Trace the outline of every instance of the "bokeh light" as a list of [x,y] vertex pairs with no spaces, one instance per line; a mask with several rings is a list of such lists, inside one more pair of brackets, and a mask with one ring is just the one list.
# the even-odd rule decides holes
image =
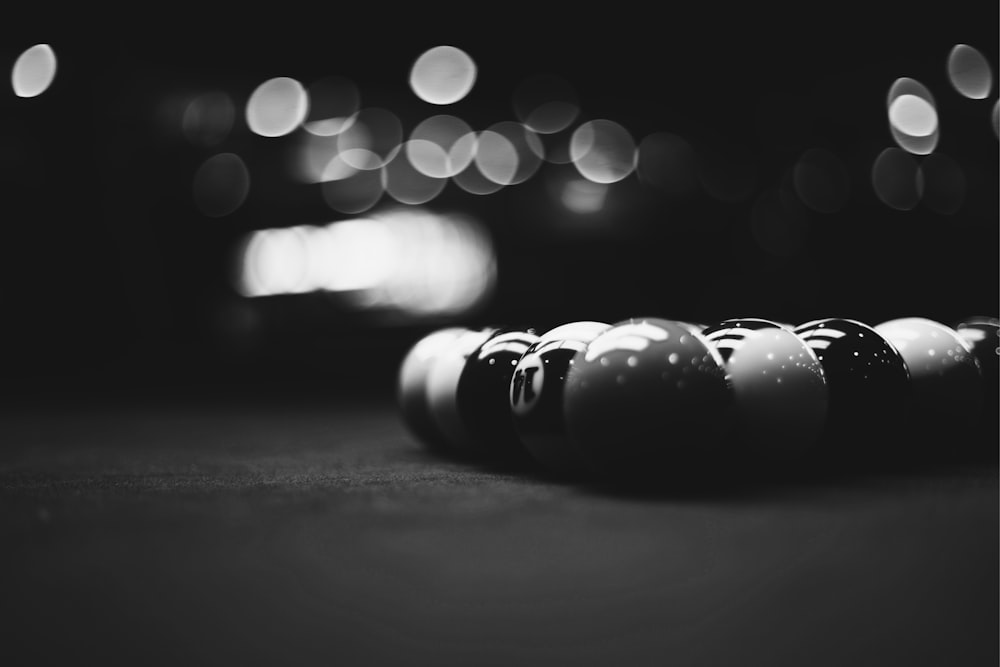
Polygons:
[[309,102],[309,109],[302,127],[308,132],[320,136],[334,136],[349,127],[360,108],[361,100],[360,92],[354,81],[344,76],[333,75],[316,80],[309,85],[307,91]]
[[379,169],[389,162],[401,148],[403,137],[402,123],[395,113],[387,109],[376,107],[363,108],[356,114],[352,123],[337,135],[338,152],[344,162],[359,170]]
[[291,162],[290,169],[292,178],[304,183],[318,183],[330,180],[339,180],[352,174],[358,170],[341,160],[336,135],[326,136],[309,133],[301,133],[291,150]]
[[887,99],[887,113],[891,134],[900,148],[917,155],[927,155],[935,150],[939,141],[940,131],[936,104],[930,91],[920,82],[908,77],[903,77],[895,80],[890,88]]
[[956,44],[949,53],[947,63],[947,69],[949,80],[957,91],[964,96],[971,99],[984,99],[989,96],[992,89],[993,79],[991,67],[982,53],[973,47],[966,44]]
[[385,192],[399,203],[414,205],[427,203],[441,193],[448,181],[442,177],[429,176],[415,167],[409,156],[411,151],[406,146],[403,151],[398,152],[393,159],[386,164],[382,172]]
[[597,183],[612,183],[620,181],[630,175],[636,168],[637,152],[634,140],[628,130],[615,121],[604,119],[586,121],[573,132],[570,148],[573,163],[582,176]]
[[235,153],[220,153],[205,160],[195,173],[193,184],[193,198],[198,209],[207,217],[223,217],[237,210],[245,201],[249,192],[250,184],[249,172],[243,160]]
[[565,181],[560,194],[560,201],[567,210],[577,214],[588,214],[595,213],[603,209],[607,197],[608,185],[581,178],[576,178]]
[[236,108],[231,96],[222,91],[212,91],[200,95],[191,100],[184,109],[182,120],[182,132],[186,139],[193,144],[209,147],[215,146],[225,141],[233,128],[236,112]]
[[[476,157],[484,155],[483,161],[486,165],[487,171],[483,171],[477,159],[472,160],[466,168],[452,177],[452,182],[467,193],[479,196],[494,194],[504,188],[504,184],[496,179],[498,175],[510,177],[516,172],[516,165],[511,164],[516,158],[516,153],[508,140],[499,135],[489,135],[485,150],[480,150],[482,135],[477,135],[476,142],[477,146]],[[492,149],[496,149],[496,155],[491,155]]]
[[19,97],[25,98],[36,97],[49,89],[55,77],[57,69],[57,59],[53,48],[48,44],[37,44],[23,51],[16,60],[13,66],[11,76],[11,82],[14,93]]
[[934,133],[937,128],[937,113],[932,104],[922,97],[910,94],[903,94],[895,98],[889,108],[889,118],[894,128],[912,137],[925,137]]
[[404,145],[408,157],[415,169],[428,176],[436,178],[447,178],[464,170],[474,158],[476,146],[476,134],[464,120],[454,116],[443,114],[433,116],[422,121],[410,132],[410,140]]
[[519,154],[512,141],[502,134],[488,130],[479,133],[474,162],[480,173],[489,180],[500,185],[509,185],[513,183],[519,169]]
[[883,150],[874,161],[871,174],[873,187],[876,194],[883,203],[896,210],[911,210],[919,203],[923,189],[922,178],[918,162],[910,153],[898,148],[891,147]]
[[437,105],[446,105],[455,103],[466,97],[474,86],[477,75],[477,68],[471,57],[461,49],[448,45],[442,45],[427,50],[416,59],[411,68],[409,78],[409,85],[418,98],[426,102]]
[[308,95],[300,82],[290,77],[276,77],[261,83],[251,94],[246,105],[246,122],[251,131],[263,137],[280,137],[291,133],[301,125],[307,115],[309,107]]
[[[480,167],[484,174],[505,185],[514,185],[522,183],[535,174],[543,162],[544,148],[537,135],[521,123],[510,121],[503,121],[492,125],[480,135],[480,139],[477,143],[475,159],[480,162]],[[498,160],[503,164],[491,175],[485,165]],[[509,165],[513,170],[509,177],[505,172]],[[513,159],[507,154],[508,150],[513,150]]]
[[578,96],[572,85],[562,77],[546,73],[532,76],[522,81],[514,91],[512,105],[517,118],[534,132],[541,134],[550,134],[567,129],[576,119],[580,112]]
[[340,157],[335,157],[328,165],[323,175],[323,181],[320,185],[323,199],[330,208],[341,213],[354,215],[368,211],[377,204],[384,194],[384,180],[381,169],[357,170],[341,161]]

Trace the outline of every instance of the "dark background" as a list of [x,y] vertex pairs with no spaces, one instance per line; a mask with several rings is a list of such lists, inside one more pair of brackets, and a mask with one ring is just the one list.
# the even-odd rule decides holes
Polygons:
[[[917,12],[911,5],[774,6],[770,9],[615,5],[517,6],[288,8],[255,14],[180,8],[141,18],[60,14],[55,22],[38,17],[6,25],[0,53],[10,64],[27,46],[44,41],[55,47],[60,66],[52,89],[35,99],[2,95],[4,237],[0,289],[6,355],[1,382],[12,393],[74,387],[125,389],[199,385],[228,388],[274,383],[288,387],[387,391],[401,355],[420,334],[443,324],[524,324],[543,328],[574,319],[615,320],[648,313],[708,323],[735,316],[761,316],[793,323],[830,315],[875,323],[898,316],[920,315],[946,322],[998,312],[997,138],[989,124],[996,88],[986,100],[963,99],[947,81],[946,57],[956,43],[971,44],[997,68],[997,7],[949,3]],[[477,128],[514,118],[510,94],[524,77],[548,72],[569,80],[579,93],[582,120],[607,117],[624,125],[637,141],[655,131],[673,132],[686,138],[717,170],[745,180],[740,194],[721,201],[700,190],[677,198],[643,185],[634,175],[613,186],[601,233],[571,236],[547,232],[560,213],[545,191],[547,165],[527,182],[488,196],[472,196],[451,185],[427,209],[472,213],[488,226],[498,249],[499,288],[484,310],[449,322],[380,323],[367,314],[340,309],[322,294],[244,300],[233,289],[230,260],[238,239],[255,228],[345,218],[279,178],[258,177],[243,208],[222,220],[200,216],[189,197],[192,174],[209,153],[182,141],[162,124],[164,99],[201,90],[223,89],[240,105],[265,78],[288,75],[304,82],[333,73],[351,77],[360,87],[363,106],[386,106],[400,115],[407,129],[434,112],[458,113]],[[942,130],[938,151],[960,163],[968,183],[961,210],[946,216],[921,205],[909,211],[894,210],[879,201],[870,184],[872,160],[892,143],[884,105],[891,82],[904,75],[919,80],[934,93]],[[753,244],[750,231],[755,208],[783,183],[796,159],[809,148],[825,148],[840,157],[850,173],[851,200],[834,215],[805,211],[806,241],[795,256],[774,257]],[[420,52],[437,44],[459,45],[477,61],[479,79],[469,97],[449,109],[421,103],[405,84],[409,66]],[[255,174],[268,173],[274,143],[249,134],[238,107],[235,129],[217,151],[237,151]]]
[[[905,314],[952,320],[998,313],[998,145],[988,117],[997,98],[966,100],[949,87],[944,63],[955,43],[970,43],[998,67],[997,3],[789,4],[737,9],[720,4],[368,4],[140,6],[130,15],[41,5],[29,19],[5,7],[0,58],[9,65],[31,44],[52,43],[60,62],[53,88],[31,100],[0,91],[0,350],[0,573],[4,664],[421,665],[997,665],[999,551],[996,438],[972,438],[991,455],[971,465],[905,460],[882,472],[868,460],[763,473],[725,465],[649,494],[512,474],[433,455],[407,430],[389,398],[401,355],[424,332],[445,324],[535,324],[653,314],[703,322],[744,315],[796,322],[827,315],[876,322]],[[715,160],[706,166],[744,186],[737,197],[667,196],[631,177],[613,186],[596,234],[568,236],[553,233],[573,221],[547,193],[548,166],[528,182],[481,198],[450,187],[428,209],[472,214],[488,226],[498,249],[498,290],[484,309],[453,321],[389,323],[320,295],[244,299],[230,277],[233,247],[250,230],[343,218],[279,175],[276,144],[237,126],[223,144],[206,151],[180,139],[163,104],[205,91],[224,90],[239,104],[268,77],[346,75],[359,84],[364,104],[389,107],[409,125],[443,109],[418,102],[405,84],[412,59],[438,43],[462,46],[480,66],[476,88],[453,111],[478,128],[513,117],[509,95],[524,77],[547,70],[576,85],[584,119],[609,117],[639,137],[672,131]],[[883,205],[869,185],[872,160],[892,143],[884,108],[889,85],[903,75],[922,81],[934,94],[942,126],[938,151],[960,163],[969,185],[961,210],[946,216],[923,205],[901,212]],[[837,214],[804,213],[807,236],[799,254],[774,257],[751,242],[754,216],[805,149],[829,149],[850,171],[851,201]],[[207,219],[190,200],[192,175],[216,150],[240,153],[253,172],[250,198],[231,216]],[[943,455],[971,444],[956,434],[925,443]],[[860,432],[851,452],[881,444]]]

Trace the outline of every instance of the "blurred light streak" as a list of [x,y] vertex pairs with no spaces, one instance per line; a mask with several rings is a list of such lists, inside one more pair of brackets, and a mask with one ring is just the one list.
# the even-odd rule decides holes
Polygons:
[[243,296],[256,297],[313,292],[335,293],[358,310],[373,309],[388,310],[413,317],[434,316],[466,313],[489,297],[496,282],[496,259],[490,236],[482,225],[469,217],[431,213],[418,207],[402,207],[359,218],[337,221],[324,226],[300,226],[284,229],[267,229],[255,231],[245,240],[239,253],[238,290]]

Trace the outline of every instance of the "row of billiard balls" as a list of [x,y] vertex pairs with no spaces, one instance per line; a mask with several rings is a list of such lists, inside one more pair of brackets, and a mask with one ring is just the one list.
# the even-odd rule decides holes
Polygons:
[[871,325],[853,319],[823,318],[795,326],[759,318],[731,318],[709,326],[659,317],[637,317],[615,323],[576,320],[543,332],[523,327],[442,328],[422,337],[411,346],[400,364],[396,390],[401,419],[419,442],[436,454],[505,466],[534,466],[559,476],[625,478],[647,475],[682,474],[721,456],[778,463],[809,460],[816,455],[871,458],[905,456],[926,447],[950,447],[980,437],[996,416],[998,319],[970,318],[952,326],[922,317],[906,317]]

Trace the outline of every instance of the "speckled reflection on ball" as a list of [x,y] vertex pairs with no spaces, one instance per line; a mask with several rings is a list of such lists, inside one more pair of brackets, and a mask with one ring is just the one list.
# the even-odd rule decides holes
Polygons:
[[898,350],[873,328],[859,321],[839,318],[824,318],[799,325],[794,330],[816,354],[824,370],[830,398],[826,434],[831,440],[836,441],[836,451],[846,454],[846,450],[861,448],[871,457],[889,453],[899,448],[898,435],[906,416],[911,393],[909,374],[904,361]]
[[701,332],[719,353],[724,362],[728,362],[732,353],[751,332],[762,329],[787,328],[783,325],[768,319],[758,318],[744,318],[730,318],[719,323],[702,328]]
[[729,427],[731,398],[721,358],[703,336],[682,323],[659,318],[634,318],[615,324],[592,340],[583,351],[577,353],[566,379],[564,405],[568,433],[594,469],[612,476],[635,475],[644,477],[683,474],[685,466],[704,459],[720,445]]
[[801,338],[786,328],[777,325],[747,331],[745,337],[732,348],[726,367],[729,381],[733,391],[738,444],[771,458],[783,460],[798,459],[808,454],[820,439],[826,422],[829,396],[823,369],[817,356]]

